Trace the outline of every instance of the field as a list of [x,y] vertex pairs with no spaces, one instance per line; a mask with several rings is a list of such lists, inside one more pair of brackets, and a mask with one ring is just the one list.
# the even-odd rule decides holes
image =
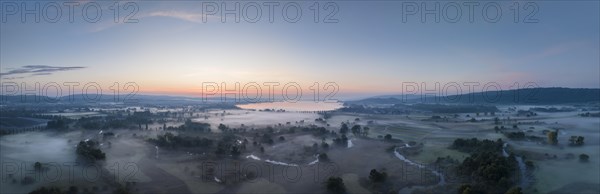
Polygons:
[[[49,167],[55,164],[80,162],[74,151],[78,141],[97,140],[108,159],[95,164],[82,163],[74,168],[74,184],[64,174],[69,166],[61,166],[41,173],[51,174],[58,170],[63,173],[56,182],[37,177],[33,184],[19,184],[24,177],[32,176],[10,169],[2,171],[2,177],[11,177],[2,184],[2,192],[26,192],[41,186],[59,186],[64,188],[76,184],[80,189],[100,193],[110,193],[112,189],[124,186],[133,192],[144,193],[246,193],[280,193],[327,192],[323,185],[329,176],[341,176],[349,193],[375,192],[381,189],[410,193],[419,189],[442,187],[450,184],[453,172],[439,171],[433,165],[439,157],[449,157],[462,162],[469,154],[448,148],[456,138],[503,139],[507,144],[507,151],[532,162],[536,168],[526,176],[525,192],[530,193],[546,193],[568,191],[586,192],[599,190],[600,150],[599,119],[591,117],[579,117],[580,112],[542,113],[532,117],[519,115],[505,107],[501,107],[502,112],[495,115],[418,113],[407,115],[382,115],[341,112],[329,112],[326,121],[316,121],[322,114],[303,112],[282,112],[230,109],[193,112],[184,117],[163,118],[168,126],[184,125],[184,119],[211,124],[210,132],[181,130],[165,131],[159,123],[149,124],[149,130],[116,129],[108,130],[72,130],[68,132],[31,132],[0,137],[2,162],[4,166],[15,164],[31,169],[33,164],[38,161]],[[159,147],[149,140],[168,133],[180,136],[205,138],[217,141],[227,136],[234,138],[234,143],[246,146],[239,156],[215,154],[212,148],[185,148]],[[347,133],[348,141],[339,147],[330,132],[338,132],[343,124],[351,127],[355,125],[369,128],[368,135]],[[498,132],[493,128],[499,125],[507,127],[506,131],[521,131],[528,135],[542,137],[542,141],[508,139],[502,132]],[[378,185],[369,182],[369,172],[373,169],[384,171],[389,175],[387,183]],[[547,131],[559,128],[558,145],[551,145],[544,143]],[[572,135],[585,137],[585,146],[567,146],[568,138]],[[274,143],[261,142],[262,134],[271,134]],[[579,162],[577,156],[582,153],[589,154],[589,162]],[[326,134],[310,131],[311,127],[322,127],[327,130]],[[328,161],[317,160],[317,155],[327,153]],[[64,117],[84,116],[88,114],[70,113]],[[107,132],[113,133],[115,137],[102,137]],[[411,148],[409,152],[399,151],[399,148]],[[392,141],[384,140],[385,135],[391,135]],[[219,129],[220,124],[227,126],[227,130]],[[329,148],[322,147],[325,142]]]

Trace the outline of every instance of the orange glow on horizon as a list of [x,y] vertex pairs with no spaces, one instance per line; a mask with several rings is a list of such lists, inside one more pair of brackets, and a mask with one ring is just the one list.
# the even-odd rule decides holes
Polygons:
[[[202,87],[158,87],[140,87],[139,93],[157,95],[179,95],[195,97],[202,97],[204,93]],[[382,90],[378,88],[362,88],[358,87],[346,88],[342,88],[341,85],[337,93],[338,95],[349,94],[361,94],[394,93],[401,93],[401,90]],[[307,96],[312,96],[314,91],[309,89],[310,86],[301,85],[302,89],[302,95]],[[276,89],[271,93],[277,96],[283,95],[282,84],[274,88]],[[249,90],[244,94],[253,97],[259,93],[255,90]],[[263,87],[262,92],[262,97],[265,98],[269,95],[270,91]],[[321,90],[319,95],[324,96],[330,92]],[[220,96],[220,90],[216,95],[211,95],[216,97]],[[215,93],[208,92],[208,96]],[[242,93],[241,88],[238,92],[238,93]],[[294,89],[290,89],[291,92]]]

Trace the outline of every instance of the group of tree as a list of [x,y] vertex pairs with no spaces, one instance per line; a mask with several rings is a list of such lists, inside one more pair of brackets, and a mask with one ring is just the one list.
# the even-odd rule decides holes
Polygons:
[[[157,116],[147,111],[145,112],[134,112],[133,114],[123,115],[109,115],[104,117],[96,116],[85,116],[80,118],[75,121],[75,126],[85,129],[141,129],[148,129],[148,125],[153,123],[153,120],[158,118]],[[49,123],[49,128],[54,126]]]
[[470,156],[466,157],[456,168],[456,172],[459,177],[463,178],[465,182],[471,182],[460,188],[458,193],[505,193],[515,184],[518,177],[518,164],[514,155],[510,154],[508,157],[502,156],[502,149],[504,142],[500,139],[495,141],[484,139],[485,140],[471,139],[456,139],[450,148],[463,152],[470,153]]
[[159,135],[158,134],[156,138],[150,138],[148,141],[160,147],[170,148],[187,147],[203,147],[207,148],[212,146],[214,142],[213,140],[206,138],[194,137],[175,135],[170,132],[168,132],[163,135]]
[[582,136],[571,136],[569,140],[569,144],[573,146],[582,146],[584,143],[584,137]]
[[64,117],[59,117],[59,118],[52,120],[48,121],[46,127],[46,128],[51,129],[68,129],[69,127],[69,123],[73,122],[69,119],[63,118]]
[[333,194],[342,194],[346,193],[346,188],[342,178],[340,177],[330,177],[326,180],[325,184],[328,191]]
[[80,156],[91,161],[102,160],[106,158],[105,152],[104,154],[99,148],[99,143],[92,140],[88,140],[86,141],[82,141],[78,144],[76,149],[76,153]]
[[[555,145],[559,144],[558,143],[558,135],[559,131],[560,130],[556,129],[553,131],[549,131],[546,133],[547,137],[548,144]],[[569,141],[569,145],[574,146],[580,146],[584,145],[584,139],[586,139],[582,136],[571,136],[568,141]]]
[[314,136],[319,137],[335,134],[335,132],[333,131],[328,130],[324,127],[319,127],[314,125],[310,125],[308,126],[301,126],[303,127],[297,126],[293,126],[288,129],[289,134],[290,133],[294,133],[298,131],[307,132],[311,132]]
[[61,191],[61,189],[57,187],[41,187],[33,191],[29,192],[29,194],[65,194],[68,192],[65,192]]
[[263,143],[271,145],[275,143],[270,133],[265,133],[261,136],[260,141],[262,143]]
[[[236,136],[232,134],[227,134],[221,138],[217,143],[217,148],[216,146],[215,154],[218,156],[223,156],[227,154],[228,154],[236,158],[240,156],[242,152],[246,150],[247,140],[241,141],[241,145],[239,142]],[[261,148],[261,152],[263,152],[264,148],[262,146]]]
[[363,127],[359,125],[353,125],[350,129],[346,123],[342,123],[339,132],[341,134],[348,134],[346,133],[351,132],[356,136],[362,135],[363,136],[367,136],[370,130],[370,128],[368,127]]
[[520,131],[516,131],[518,132],[506,132],[502,133],[505,134],[503,135],[510,139],[517,140],[521,140],[525,139],[526,136],[524,132]]
[[95,129],[108,128],[104,126],[107,124],[105,123],[107,123],[105,118],[99,117],[82,117],[77,120],[76,127],[86,129]]
[[[53,186],[49,187],[41,187],[37,189],[30,192],[28,193],[31,194],[77,194],[81,193],[78,187],[74,186],[70,186],[67,190],[63,190],[58,187]],[[129,189],[120,185],[111,193],[118,194],[128,194],[132,193]],[[95,192],[90,192],[84,189],[83,193],[93,193]],[[96,188],[95,190],[99,189],[96,187],[93,187]],[[107,189],[109,188],[104,188]]]
[[500,126],[495,126],[494,129],[496,133],[503,131],[505,128],[505,126],[501,125],[503,126],[498,127]]
[[488,140],[487,139],[479,140],[476,138],[467,139],[457,138],[452,144],[449,148],[468,153],[475,153],[488,151],[500,153],[502,149],[504,143],[501,138],[496,141]]
[[318,118],[314,120],[315,122],[322,123],[326,123],[326,120],[322,118]]
[[347,147],[348,145],[348,139],[346,135],[341,135],[341,137],[337,137],[333,139],[334,144],[338,146]]
[[[391,107],[366,107],[362,105],[354,104],[349,104],[352,102],[345,102],[345,107],[338,109],[337,111],[343,112],[358,113],[384,115],[392,114],[396,115],[403,114],[407,114],[411,112],[404,107],[398,107],[396,106],[401,104],[397,104]],[[405,105],[400,105],[403,106]]]
[[380,172],[375,169],[372,169],[369,174],[369,180],[375,183],[379,183],[384,182],[386,181],[388,176],[386,172]]
[[166,124],[163,124],[163,129],[168,130],[188,130],[202,132],[209,132],[211,131],[210,126],[211,128],[211,125],[207,123],[194,122],[190,119],[187,119],[184,124],[177,127],[167,127]]
[[475,112],[477,114],[482,113],[493,115],[500,110],[496,106],[486,105],[479,105],[463,104],[459,105],[443,104],[420,103],[419,103],[410,106],[410,108],[418,110],[426,111],[430,111],[436,113],[471,113]]
[[579,116],[584,117],[600,117],[600,112],[596,113],[585,112],[587,113],[583,113],[579,114]]
[[53,187],[41,187],[35,190],[30,192],[29,194],[77,194],[79,193],[79,189],[75,186],[72,186],[68,188],[69,189],[64,191],[57,187],[51,186]]

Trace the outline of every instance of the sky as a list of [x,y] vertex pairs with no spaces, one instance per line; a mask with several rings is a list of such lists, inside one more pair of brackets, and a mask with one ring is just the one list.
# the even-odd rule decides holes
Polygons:
[[[206,83],[224,83],[229,90],[243,90],[245,85],[259,84],[263,93],[267,89],[264,83],[279,82],[275,93],[281,93],[282,87],[290,83],[298,83],[304,95],[313,95],[315,82],[319,84],[319,92],[325,95],[333,91],[323,87],[332,81],[338,88],[335,95],[348,96],[403,93],[406,85],[417,84],[423,89],[440,90],[446,85],[459,84],[463,93],[471,82],[479,83],[478,90],[489,83],[496,83],[504,90],[533,85],[545,87],[600,88],[600,6],[598,1],[516,1],[483,1],[474,6],[471,2],[449,1],[281,1],[275,6],[272,1],[130,1],[132,3],[111,1],[48,1],[32,2],[2,1],[0,9],[0,80],[1,84],[25,83],[26,87],[44,86],[53,83],[63,86],[61,94],[66,95],[65,83],[80,82],[75,91],[90,83],[98,84],[104,93],[112,93],[116,82],[121,93],[127,93],[133,82],[140,93],[196,96],[207,90]],[[236,3],[240,5],[238,15],[221,13],[236,13]],[[69,8],[65,3],[73,6],[73,14],[69,15]],[[103,14],[97,18],[97,10]],[[40,9],[34,10],[37,2]],[[248,90],[259,91],[249,86]],[[472,13],[467,5],[472,5]]]

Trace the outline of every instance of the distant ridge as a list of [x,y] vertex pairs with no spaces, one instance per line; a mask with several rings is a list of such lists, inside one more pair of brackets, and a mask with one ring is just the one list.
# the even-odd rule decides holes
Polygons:
[[600,89],[584,88],[569,88],[552,87],[548,88],[534,88],[510,90],[479,92],[435,97],[430,95],[422,98],[418,95],[408,95],[403,99],[402,95],[391,95],[385,99],[379,96],[353,101],[347,101],[346,104],[390,104],[413,103],[445,103],[500,104],[556,104],[579,103],[586,103],[593,102],[600,103]]
[[[347,104],[377,104],[430,103],[497,104],[556,104],[579,103],[600,103],[600,89],[582,88],[568,88],[553,87],[549,88],[537,88],[497,91],[480,92],[436,97],[429,94],[422,98],[420,95],[410,94],[404,95],[381,95],[358,100],[348,101],[343,101]],[[121,95],[117,101],[113,95],[100,95],[99,100],[94,100],[97,94],[89,94],[86,99],[83,94],[76,94],[67,96],[58,97],[34,96],[40,100],[35,103],[33,95],[27,95],[24,102],[20,95],[0,95],[0,104],[4,105],[8,104],[37,103],[69,103],[74,104],[97,103],[114,103],[137,104],[187,104],[218,103],[223,100],[219,97],[210,97],[206,101],[199,97],[191,97],[137,94],[133,98],[126,100],[126,95]],[[230,98],[225,98],[226,103],[236,103],[234,99]]]
[[[219,98],[208,98],[205,100],[199,97],[165,96],[167,95],[153,95],[137,94],[133,96],[121,95],[117,98],[113,95],[99,94],[89,94],[86,96],[83,94],[73,94],[75,95],[70,95],[58,97],[53,97],[34,95],[28,95],[24,96],[18,95],[0,95],[0,104],[4,105],[9,104],[25,104],[29,103],[46,104],[93,104],[102,103],[106,104],[110,103],[133,104],[195,104],[219,102],[223,99]],[[226,102],[233,102],[233,99],[227,97]]]

